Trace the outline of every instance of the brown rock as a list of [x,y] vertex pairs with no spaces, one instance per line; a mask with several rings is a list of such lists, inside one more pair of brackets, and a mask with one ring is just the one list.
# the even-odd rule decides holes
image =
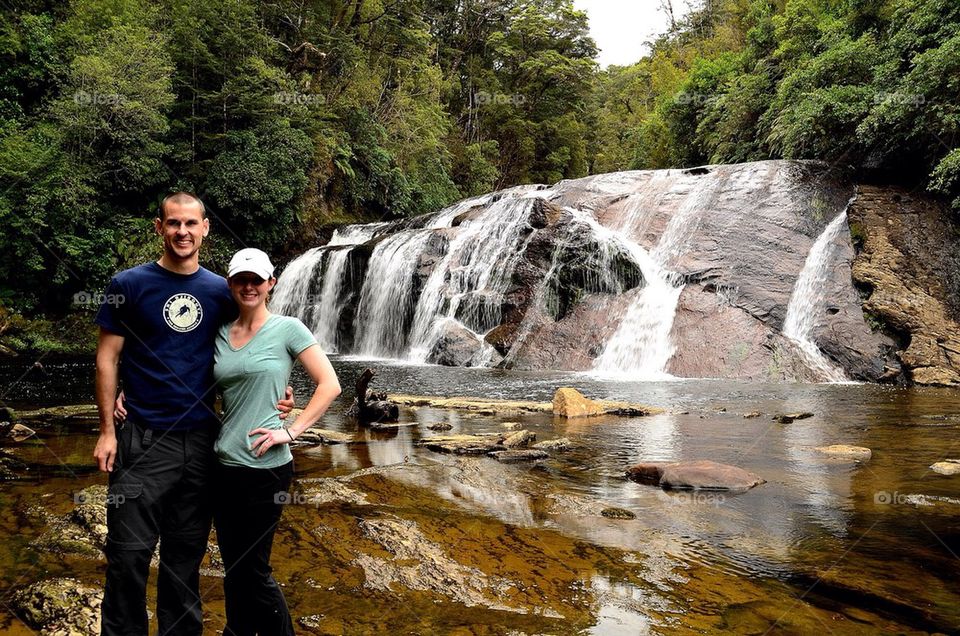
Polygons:
[[960,474],[960,460],[954,459],[942,460],[931,465],[930,469],[939,474],[946,475],[953,475]]
[[660,486],[667,489],[726,490],[743,491],[766,482],[757,475],[735,466],[718,463],[710,460],[696,460],[667,463],[642,463],[634,466],[627,470],[627,477],[637,482]]
[[488,454],[503,463],[519,463],[529,461],[534,461],[547,458],[548,454],[544,451],[535,449],[510,449],[512,450],[493,451]]
[[600,513],[603,517],[614,519],[636,519],[636,514],[626,509],[613,507],[609,507],[601,510]]
[[872,451],[865,447],[839,444],[819,447],[813,449],[819,452],[834,457],[859,461],[868,461],[872,456]]
[[498,435],[450,435],[448,436],[435,436],[422,439],[417,442],[417,446],[424,446],[430,450],[437,452],[461,455],[481,455],[500,450],[506,450],[501,443],[502,438]]
[[597,415],[601,415],[605,413],[604,407],[599,403],[589,399],[584,396],[578,391],[572,388],[560,388],[556,392],[553,398],[553,413],[558,416],[568,418],[572,418]]
[[811,417],[815,414],[808,412],[797,412],[795,413],[777,414],[772,417],[772,420],[781,423],[790,423],[796,420],[806,419]]
[[502,442],[505,447],[509,449],[514,449],[526,447],[532,442],[536,440],[536,434],[527,430],[521,430],[508,435]]

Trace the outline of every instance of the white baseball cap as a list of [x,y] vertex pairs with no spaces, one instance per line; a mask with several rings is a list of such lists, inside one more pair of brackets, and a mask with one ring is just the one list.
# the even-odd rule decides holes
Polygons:
[[273,276],[274,267],[266,253],[261,250],[254,248],[246,248],[240,250],[234,254],[229,264],[228,271],[228,278],[242,272],[250,272],[255,274],[266,281]]

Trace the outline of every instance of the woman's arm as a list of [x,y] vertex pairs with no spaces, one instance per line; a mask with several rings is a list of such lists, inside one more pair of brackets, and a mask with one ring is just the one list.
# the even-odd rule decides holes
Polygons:
[[250,435],[262,435],[253,443],[253,450],[258,457],[273,445],[291,442],[307,428],[317,422],[326,411],[335,398],[340,395],[341,389],[337,376],[327,357],[318,345],[312,345],[299,354],[298,359],[317,386],[308,404],[290,427],[278,430],[258,428],[251,432]]

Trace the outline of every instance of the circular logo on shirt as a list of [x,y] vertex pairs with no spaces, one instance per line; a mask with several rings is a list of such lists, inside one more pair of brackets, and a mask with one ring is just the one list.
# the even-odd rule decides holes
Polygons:
[[200,324],[202,317],[202,308],[198,300],[190,294],[182,293],[171,297],[166,301],[163,311],[165,320],[170,327],[179,332],[188,332],[194,329]]

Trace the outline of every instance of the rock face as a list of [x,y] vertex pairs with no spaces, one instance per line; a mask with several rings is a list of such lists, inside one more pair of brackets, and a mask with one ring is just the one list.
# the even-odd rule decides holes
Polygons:
[[719,490],[730,491],[745,491],[766,481],[750,472],[738,467],[719,463],[709,460],[697,460],[668,463],[640,463],[627,470],[627,477],[640,483],[655,485],[668,489]]
[[46,636],[68,636],[100,633],[100,604],[102,600],[102,591],[91,587],[85,586],[75,579],[64,578],[40,581],[16,592],[12,600],[13,607],[26,623]]
[[[505,368],[669,374],[684,377],[726,377],[768,381],[821,381],[832,376],[809,360],[809,346],[851,380],[898,380],[901,367],[895,351],[906,346],[902,333],[921,334],[901,358],[916,381],[949,383],[957,347],[947,328],[904,325],[912,318],[927,326],[940,320],[934,306],[918,317],[901,301],[902,316],[878,296],[866,318],[850,272],[855,253],[845,215],[861,218],[866,188],[848,212],[856,188],[824,163],[805,161],[766,161],[678,170],[620,172],[564,181],[551,186],[519,186],[460,202],[435,213],[400,221],[344,228],[335,243],[308,254],[314,267],[289,265],[296,281],[281,279],[284,301],[278,311],[300,316],[324,333],[335,331],[338,350],[459,366],[500,366]],[[859,281],[899,292],[882,274],[902,265],[877,257],[878,273],[863,267]],[[650,342],[670,345],[651,362],[644,359]],[[348,266],[320,265],[346,249]],[[884,313],[892,314],[887,331],[871,329]],[[813,286],[798,285],[811,270],[817,274]],[[307,299],[322,296],[328,305],[306,306]],[[790,328],[798,314],[802,315],[803,334]],[[901,252],[910,263],[924,255],[909,250]],[[335,329],[324,323],[326,316],[339,316]],[[378,299],[391,299],[390,307],[374,306]],[[884,222],[873,216],[867,225]]]
[[910,379],[917,384],[960,386],[960,243],[957,239],[958,228],[949,212],[937,203],[900,189],[860,186],[850,212],[851,231],[859,249],[852,270],[854,280],[864,296],[863,307],[875,327],[889,333],[896,345],[897,355]]

